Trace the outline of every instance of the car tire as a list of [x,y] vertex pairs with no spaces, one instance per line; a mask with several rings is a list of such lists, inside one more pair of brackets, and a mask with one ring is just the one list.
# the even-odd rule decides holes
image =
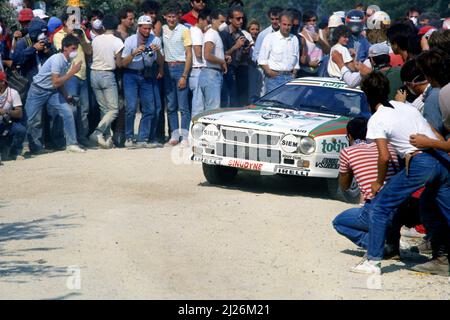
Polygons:
[[333,199],[349,203],[356,204],[360,202],[360,192],[359,187],[355,179],[353,179],[351,186],[348,190],[344,191],[343,192],[339,186],[338,178],[333,178],[331,179],[327,179],[328,192]]
[[235,168],[216,165],[211,165],[203,163],[202,166],[204,175],[206,179],[210,184],[221,185],[228,184],[232,182],[237,175],[238,169]]

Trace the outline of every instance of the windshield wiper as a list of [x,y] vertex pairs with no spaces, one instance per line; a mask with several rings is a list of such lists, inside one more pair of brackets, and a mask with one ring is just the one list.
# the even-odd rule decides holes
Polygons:
[[283,108],[297,110],[296,108],[290,105],[278,100],[274,99],[265,99],[257,102],[256,104],[263,104],[264,106],[268,105],[266,103],[270,104],[272,106],[278,106]]

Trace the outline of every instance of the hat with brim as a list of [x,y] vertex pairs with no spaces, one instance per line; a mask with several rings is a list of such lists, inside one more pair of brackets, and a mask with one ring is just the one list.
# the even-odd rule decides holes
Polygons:
[[140,16],[138,20],[138,25],[152,25],[152,20],[149,16],[143,15],[144,16]]
[[370,57],[374,57],[382,55],[389,55],[390,53],[390,49],[388,45],[383,43],[377,43],[379,44],[375,44],[370,47],[369,50],[368,56]]
[[45,19],[49,18],[49,16],[45,14],[45,11],[41,9],[37,9],[33,10],[33,13],[34,17],[39,17],[41,19]]
[[29,8],[24,8],[26,9],[22,9],[19,13],[18,21],[21,22],[27,22],[32,20],[34,16],[33,11],[33,10]]

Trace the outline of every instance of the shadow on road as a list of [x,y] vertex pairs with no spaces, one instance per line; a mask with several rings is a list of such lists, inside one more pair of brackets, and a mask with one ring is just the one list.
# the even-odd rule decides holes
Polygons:
[[213,185],[207,182],[200,183],[199,185],[203,187],[219,188],[224,189],[261,194],[267,193],[276,195],[287,196],[300,196],[319,199],[330,200],[331,198],[328,193],[326,181],[327,180],[319,178],[299,177],[284,175],[261,175],[258,173],[240,171],[233,182],[227,185]]
[[[39,246],[34,247],[31,245],[36,245],[36,240],[39,240],[55,236],[63,230],[79,226],[80,225],[67,222],[78,215],[72,214],[70,215],[52,215],[47,218],[23,222],[7,223],[0,223],[0,281],[18,283],[25,283],[24,277],[57,277],[66,276],[67,267],[60,267],[52,266],[42,259],[35,261],[29,261],[32,259],[26,259],[26,254],[29,253],[35,254],[41,252],[45,252],[64,249],[60,246],[50,247]],[[8,250],[4,247],[15,241],[30,241],[30,247],[18,250]]]

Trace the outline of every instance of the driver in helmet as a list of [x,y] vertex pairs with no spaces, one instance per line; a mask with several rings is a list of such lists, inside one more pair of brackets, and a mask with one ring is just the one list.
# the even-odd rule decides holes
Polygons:
[[346,15],[345,23],[349,27],[351,31],[351,35],[349,39],[348,45],[348,49],[353,49],[355,55],[355,60],[361,62],[365,61],[368,57],[369,47],[370,49],[370,44],[366,37],[362,33],[364,29],[365,21],[365,15],[363,11],[357,10],[350,10]]

